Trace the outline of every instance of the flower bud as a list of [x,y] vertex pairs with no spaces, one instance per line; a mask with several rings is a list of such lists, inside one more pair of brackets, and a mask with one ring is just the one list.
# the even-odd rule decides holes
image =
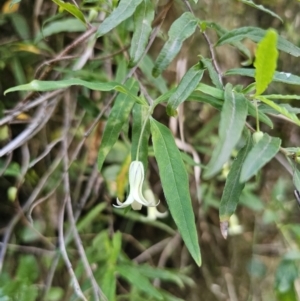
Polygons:
[[252,134],[254,135],[252,137],[255,144],[257,144],[263,137],[264,133],[262,131],[258,131]]

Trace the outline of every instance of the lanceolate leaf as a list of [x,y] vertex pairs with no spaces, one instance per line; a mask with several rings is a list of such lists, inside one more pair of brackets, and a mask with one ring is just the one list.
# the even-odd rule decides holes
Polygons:
[[[222,107],[224,96],[224,94],[222,90],[212,87],[201,83],[197,86],[196,91],[200,91],[205,94],[212,96],[213,97],[208,97],[201,94],[193,93],[190,98],[192,100],[196,100],[201,102],[208,103],[215,107],[216,109],[220,110],[220,107]],[[273,128],[273,124],[269,117],[262,112],[260,111],[258,112],[259,116],[259,120],[264,123]],[[248,114],[256,118],[256,109],[254,105],[252,103],[248,102]],[[221,99],[218,102],[217,99]]]
[[278,18],[282,23],[283,21],[280,16],[277,15],[277,14],[270,10],[266,8],[262,5],[258,5],[253,2],[254,1],[248,0],[239,0],[243,3],[260,10],[273,16],[274,17]]
[[232,90],[232,84],[227,84],[225,88],[225,98],[223,106],[221,113],[221,120],[219,126],[219,142],[212,154],[211,159],[204,173],[204,178],[209,178],[213,176],[220,171],[223,165],[229,158],[233,149],[239,140],[245,123],[248,111],[248,102],[242,94],[237,93]]
[[[149,106],[143,106],[136,103],[133,108],[133,118],[132,139],[131,156],[132,160],[137,160],[142,161],[146,172],[148,163],[148,145],[150,133],[149,109]],[[138,159],[137,156],[137,149],[141,134],[143,128],[143,132],[141,142],[139,150]]]
[[209,73],[210,79],[211,77],[212,82],[215,86],[217,88],[223,90],[223,86],[221,82],[220,81],[219,76],[214,67],[212,63],[211,59],[206,59],[208,58],[201,57],[201,61],[207,69]]
[[89,89],[99,91],[108,91],[115,90],[130,96],[134,99],[139,103],[144,104],[142,100],[135,95],[130,92],[127,87],[116,82],[109,82],[105,83],[99,82],[92,82],[86,81],[76,78],[69,79],[58,81],[44,81],[34,80],[27,84],[17,86],[7,89],[4,94],[11,92],[20,91],[49,91],[66,88],[75,85],[83,86]]
[[[275,99],[292,100],[300,100],[300,95],[287,95],[275,94],[272,94],[268,95],[262,95],[266,98],[271,99]],[[299,109],[298,107],[297,109]]]
[[145,76],[149,81],[149,82],[155,86],[158,91],[162,94],[168,91],[168,90],[165,79],[161,76],[159,76],[155,78],[152,75],[152,71],[154,64],[154,63],[151,58],[147,55],[145,55],[143,59],[140,61],[139,66]]
[[143,0],[120,0],[120,1],[117,7],[103,22],[99,27],[97,31],[97,37],[103,36],[103,35],[107,33],[111,30],[116,27],[122,22],[132,16],[135,11],[137,7],[142,1]]
[[279,138],[274,138],[265,133],[262,139],[256,144],[254,146],[249,153],[243,165],[241,173],[240,182],[245,182],[251,178],[254,175],[267,163],[276,155],[280,147],[281,141]]
[[180,51],[183,41],[185,40],[193,34],[197,26],[197,20],[191,13],[187,12],[183,14],[172,24],[168,33],[169,38],[163,47],[157,58],[152,72],[154,77],[156,77],[168,66],[178,53]]
[[280,106],[271,100],[270,100],[263,96],[258,96],[257,99],[263,102],[268,105],[272,108],[276,110],[278,112],[283,115],[296,124],[300,126],[300,121],[296,115],[297,114],[291,113],[285,108],[286,107]]
[[162,300],[164,299],[162,295],[160,293],[150,282],[147,277],[142,274],[137,268],[132,265],[123,264],[119,264],[118,266],[117,264],[117,270],[122,278],[129,282],[130,283],[136,288],[144,292],[151,297],[151,299],[155,298],[155,300]]
[[150,34],[152,29],[151,24],[154,18],[154,8],[152,2],[149,0],[143,0],[136,10],[134,14],[134,28],[135,26],[134,32],[131,43],[130,51],[130,55],[131,59],[129,65],[133,66],[139,61],[143,54],[147,45]]
[[236,158],[233,162],[229,173],[227,177],[219,209],[220,222],[229,221],[230,216],[235,212],[241,194],[243,189],[244,189],[245,183],[240,183],[241,170],[246,157],[252,146],[251,137],[250,133],[247,130],[247,139],[246,144],[239,152]]
[[200,83],[195,90],[198,91],[200,91],[204,93],[212,96],[213,97],[223,100],[224,98],[224,93],[223,89],[219,89],[202,83]]
[[55,3],[61,8],[67,11],[75,17],[81,21],[85,24],[86,22],[83,13],[80,11],[78,7],[77,8],[74,4],[68,3],[63,2],[65,1],[57,0],[51,0]]
[[158,164],[160,177],[164,193],[172,216],[184,241],[187,248],[197,264],[201,266],[201,258],[194,216],[189,189],[189,185],[188,176],[180,153],[174,141],[174,139],[169,129],[153,119],[151,119],[151,129],[154,152]]
[[[239,42],[235,42],[229,43],[236,48],[248,59],[246,63],[242,64],[244,65],[248,65],[251,64],[252,60],[252,55],[248,48],[241,42],[237,41]],[[224,27],[214,22],[205,22],[207,26],[208,27],[214,29],[219,37],[220,37],[228,33],[228,29],[227,31]]]
[[[98,154],[98,168],[100,172],[105,159],[107,155],[117,140],[120,133],[123,125],[128,119],[131,110],[135,102],[133,99],[126,95],[120,94],[116,99],[107,121],[102,138],[100,148]],[[126,86],[130,89],[133,94],[136,94],[138,91],[138,86],[137,82],[132,79],[127,82]]]
[[189,69],[180,82],[175,92],[173,93],[168,102],[167,108],[167,112],[169,116],[176,116],[177,114],[176,110],[178,106],[186,100],[190,94],[194,91],[202,77],[204,72],[204,71],[203,67],[202,69],[199,63]]
[[[254,41],[255,42],[259,42],[266,34],[266,30],[260,29],[262,28],[250,27],[243,27],[228,32],[221,37],[217,43],[217,46],[243,40],[244,38],[248,38]],[[296,57],[300,56],[300,48],[296,46],[292,43],[279,36],[278,39],[277,45],[277,49],[282,50],[280,51],[286,52]]]
[[277,33],[273,30],[268,30],[265,37],[259,42],[256,53],[256,58],[254,64],[256,70],[255,74],[256,86],[256,95],[259,95],[263,93],[271,82],[277,65],[278,52],[276,48],[277,38]]
[[72,17],[70,18],[64,18],[63,20],[53,21],[43,28],[43,30],[39,33],[35,39],[35,44],[44,38],[45,38],[54,34],[60,33],[63,32],[84,32],[86,29],[85,25],[80,21],[79,20]]
[[[300,77],[292,74],[291,73],[279,72],[275,71],[273,78],[273,81],[278,82],[295,85],[300,85]],[[232,69],[228,70],[225,74],[225,76],[232,75],[238,75],[250,77],[255,77],[255,69],[237,68],[236,69]]]

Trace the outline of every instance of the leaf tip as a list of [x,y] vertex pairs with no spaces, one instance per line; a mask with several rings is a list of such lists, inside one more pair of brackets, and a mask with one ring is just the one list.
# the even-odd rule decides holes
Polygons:
[[222,235],[224,239],[227,239],[228,235],[228,231],[229,223],[228,221],[221,221],[220,224],[220,230]]

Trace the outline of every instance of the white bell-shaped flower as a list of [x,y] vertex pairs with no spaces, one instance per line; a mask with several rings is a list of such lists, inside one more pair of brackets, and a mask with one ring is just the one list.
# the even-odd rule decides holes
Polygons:
[[129,194],[127,198],[123,203],[118,200],[120,199],[117,199],[117,204],[119,205],[112,205],[115,207],[119,208],[123,208],[128,206],[131,205],[133,210],[139,210],[141,209],[143,205],[149,207],[153,207],[157,206],[159,202],[155,204],[155,201],[147,201],[144,197],[142,193],[142,187],[144,179],[144,167],[141,161],[132,161],[130,165],[129,172],[129,181],[130,189]]

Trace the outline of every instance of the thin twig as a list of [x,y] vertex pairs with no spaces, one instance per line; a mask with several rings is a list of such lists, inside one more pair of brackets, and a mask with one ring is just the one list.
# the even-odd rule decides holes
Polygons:
[[[76,245],[83,263],[83,265],[87,275],[91,282],[93,290],[95,301],[100,300],[99,297],[101,297],[105,300],[107,300],[97,283],[93,275],[93,273],[87,258],[79,235],[77,230],[72,207],[70,192],[70,186],[68,168],[69,170],[68,146],[68,135],[70,127],[69,101],[69,97],[65,97],[65,103],[64,130],[64,138],[62,142],[63,146],[64,154],[63,164],[64,168],[64,180],[65,200],[65,204],[68,216]],[[63,238],[63,244],[65,244],[65,240]]]
[[49,99],[53,98],[57,96],[65,90],[61,89],[43,95],[36,99],[37,100],[32,101],[29,103],[18,105],[12,111],[8,112],[7,116],[0,119],[0,126],[6,124],[10,122],[16,117],[22,113],[27,111],[41,104]]
[[[69,272],[74,288],[75,292],[80,299],[87,301],[82,291],[74,271],[70,260],[67,253],[66,248],[64,234],[64,217],[65,207],[69,208],[69,204],[71,203],[70,193],[69,178],[68,170],[69,166],[68,151],[68,134],[70,126],[69,105],[69,97],[65,97],[65,103],[64,110],[65,114],[64,119],[64,136],[62,140],[63,158],[64,178],[63,176],[64,184],[64,191],[65,195],[63,204],[61,209],[59,221],[59,244],[62,255]],[[67,209],[68,214],[69,216],[69,209]],[[73,228],[73,225],[70,226]]]
[[139,263],[149,260],[152,256],[158,253],[168,244],[171,239],[169,237],[153,245],[147,249],[135,258],[133,260],[134,262]]
[[63,203],[63,205],[60,211],[59,217],[58,230],[59,235],[58,236],[59,242],[59,246],[61,253],[61,254],[66,265],[71,278],[72,279],[72,283],[76,294],[81,300],[87,301],[81,289],[71,263],[69,259],[64,241],[64,230],[63,232],[65,206],[67,201],[67,197],[66,197]]
[[[198,25],[209,47],[209,49],[211,56],[213,65],[218,75],[219,80],[222,85],[223,85],[223,82],[222,73],[219,67],[216,59],[214,47],[210,40],[208,36],[205,32],[201,30],[200,25]],[[182,0],[187,7],[190,12],[195,16],[194,12],[189,3],[188,0]]]
[[[56,251],[45,249],[40,248],[31,246],[27,246],[12,244],[7,244],[7,248],[11,251],[21,252],[24,253],[28,253],[36,255],[53,256],[56,254]],[[0,247],[1,247],[5,244],[1,242],[0,243]]]
[[37,112],[35,118],[33,118],[31,122],[24,131],[20,133],[17,137],[12,140],[0,150],[0,157],[2,157],[7,154],[11,152],[26,142],[36,134],[48,121],[52,115],[58,101],[58,100],[56,97],[49,105],[47,109],[47,103],[42,104],[38,111]]
[[[177,232],[174,236],[168,243],[162,253],[158,262],[157,267],[162,268],[164,267],[169,257],[177,248],[181,241],[181,237],[179,233]],[[153,284],[155,287],[159,287],[160,285],[160,281],[159,279],[155,279],[153,282]]]
[[72,60],[77,58],[79,56],[75,55],[70,56],[58,57],[57,57],[53,59],[48,60],[44,62],[40,65],[37,68],[35,72],[35,76],[33,77],[37,77],[37,75],[41,69],[42,68],[45,66],[47,66],[51,65],[60,61]]
[[57,144],[60,143],[63,138],[61,137],[48,144],[47,146],[43,152],[29,164],[29,168],[31,168],[45,157],[46,157]]
[[7,249],[7,245],[10,237],[15,225],[16,225],[23,213],[27,211],[42,189],[50,176],[58,166],[62,159],[62,154],[61,152],[58,156],[53,162],[48,170],[42,177],[37,185],[26,202],[22,207],[22,210],[20,210],[15,214],[13,218],[8,225],[5,231],[5,233],[3,239],[3,243],[2,247],[0,251],[0,273],[1,275],[4,260]]

